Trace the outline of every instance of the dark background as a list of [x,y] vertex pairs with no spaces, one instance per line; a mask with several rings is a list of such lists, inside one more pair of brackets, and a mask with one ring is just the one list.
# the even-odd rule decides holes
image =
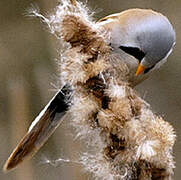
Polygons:
[[[56,0],[1,0],[0,3],[0,110],[0,167],[2,168],[5,161],[19,140],[25,133],[30,123],[54,94],[58,83],[57,78],[57,65],[54,59],[58,57],[56,40],[38,19],[25,16],[26,9],[31,7],[31,3],[36,3],[40,8],[42,15],[52,11],[58,3]],[[177,42],[173,52],[164,66],[150,78],[136,88],[144,98],[151,104],[153,111],[157,114],[161,115],[174,126],[177,135],[177,139],[174,151],[176,163],[175,180],[180,180],[181,174],[181,122],[181,71],[180,47],[181,9],[181,0],[175,0],[173,1],[167,0],[95,0],[91,0],[86,3],[95,12],[95,19],[130,8],[150,8],[160,12],[167,16],[172,23],[176,31],[177,37]],[[79,144],[78,141],[74,141],[69,128],[66,124],[62,124],[42,149],[33,159],[25,163],[17,169],[7,174],[0,173],[0,179],[5,180],[87,180],[88,178],[77,162],[61,163],[57,166],[53,166],[45,163],[49,158],[50,160],[61,158],[75,160],[79,155],[83,145]]]

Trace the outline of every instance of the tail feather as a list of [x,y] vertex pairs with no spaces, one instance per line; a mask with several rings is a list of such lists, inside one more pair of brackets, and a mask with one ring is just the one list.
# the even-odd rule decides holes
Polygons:
[[3,169],[5,172],[14,168],[26,159],[30,159],[43,145],[48,139],[63,120],[67,110],[69,109],[71,101],[71,93],[72,91],[70,87],[66,86],[64,86],[61,90],[56,93],[56,94],[45,107],[40,113],[37,117],[32,123],[27,133],[21,140],[8,159],[5,164]]

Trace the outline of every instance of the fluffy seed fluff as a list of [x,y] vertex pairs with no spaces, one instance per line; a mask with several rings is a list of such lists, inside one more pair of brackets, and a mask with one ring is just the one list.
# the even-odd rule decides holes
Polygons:
[[156,116],[152,111],[149,105],[142,99],[138,95],[132,88],[128,80],[129,70],[124,62],[116,59],[107,43],[109,35],[98,27],[96,23],[92,20],[91,15],[86,6],[79,2],[74,1],[62,0],[60,4],[55,8],[55,13],[46,18],[36,12],[35,15],[41,17],[47,23],[51,33],[55,34],[63,44],[69,44],[61,55],[60,63],[61,79],[62,83],[71,85],[74,89],[72,106],[69,111],[71,121],[76,130],[77,136],[86,141],[88,146],[95,149],[94,153],[90,154],[86,153],[82,156],[81,161],[85,169],[91,173],[95,179],[114,180],[120,179],[125,180],[139,179],[140,180],[152,179],[171,180],[173,176],[174,163],[172,153],[174,142],[176,137],[173,129],[171,125],[160,117]]

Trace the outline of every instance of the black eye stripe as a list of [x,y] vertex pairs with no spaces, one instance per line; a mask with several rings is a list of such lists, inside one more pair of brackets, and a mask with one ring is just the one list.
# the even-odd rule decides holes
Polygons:
[[136,47],[132,47],[120,46],[119,48],[125,52],[133,56],[140,61],[144,58],[145,54],[145,53],[138,48]]

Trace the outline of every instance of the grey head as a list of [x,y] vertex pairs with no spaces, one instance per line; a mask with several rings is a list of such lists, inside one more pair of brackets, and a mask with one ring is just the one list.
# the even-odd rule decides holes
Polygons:
[[[157,68],[166,61],[169,54],[170,54],[175,43],[175,32],[171,24],[167,18],[163,15],[152,10],[144,9],[131,9],[119,13],[108,16],[104,18],[99,21],[101,25],[107,29],[110,33],[110,44],[115,52],[117,52],[121,54],[125,53],[130,56],[134,57],[132,65],[136,75],[143,73],[141,72],[147,73],[151,70]],[[129,57],[125,59],[125,62],[129,64]]]

